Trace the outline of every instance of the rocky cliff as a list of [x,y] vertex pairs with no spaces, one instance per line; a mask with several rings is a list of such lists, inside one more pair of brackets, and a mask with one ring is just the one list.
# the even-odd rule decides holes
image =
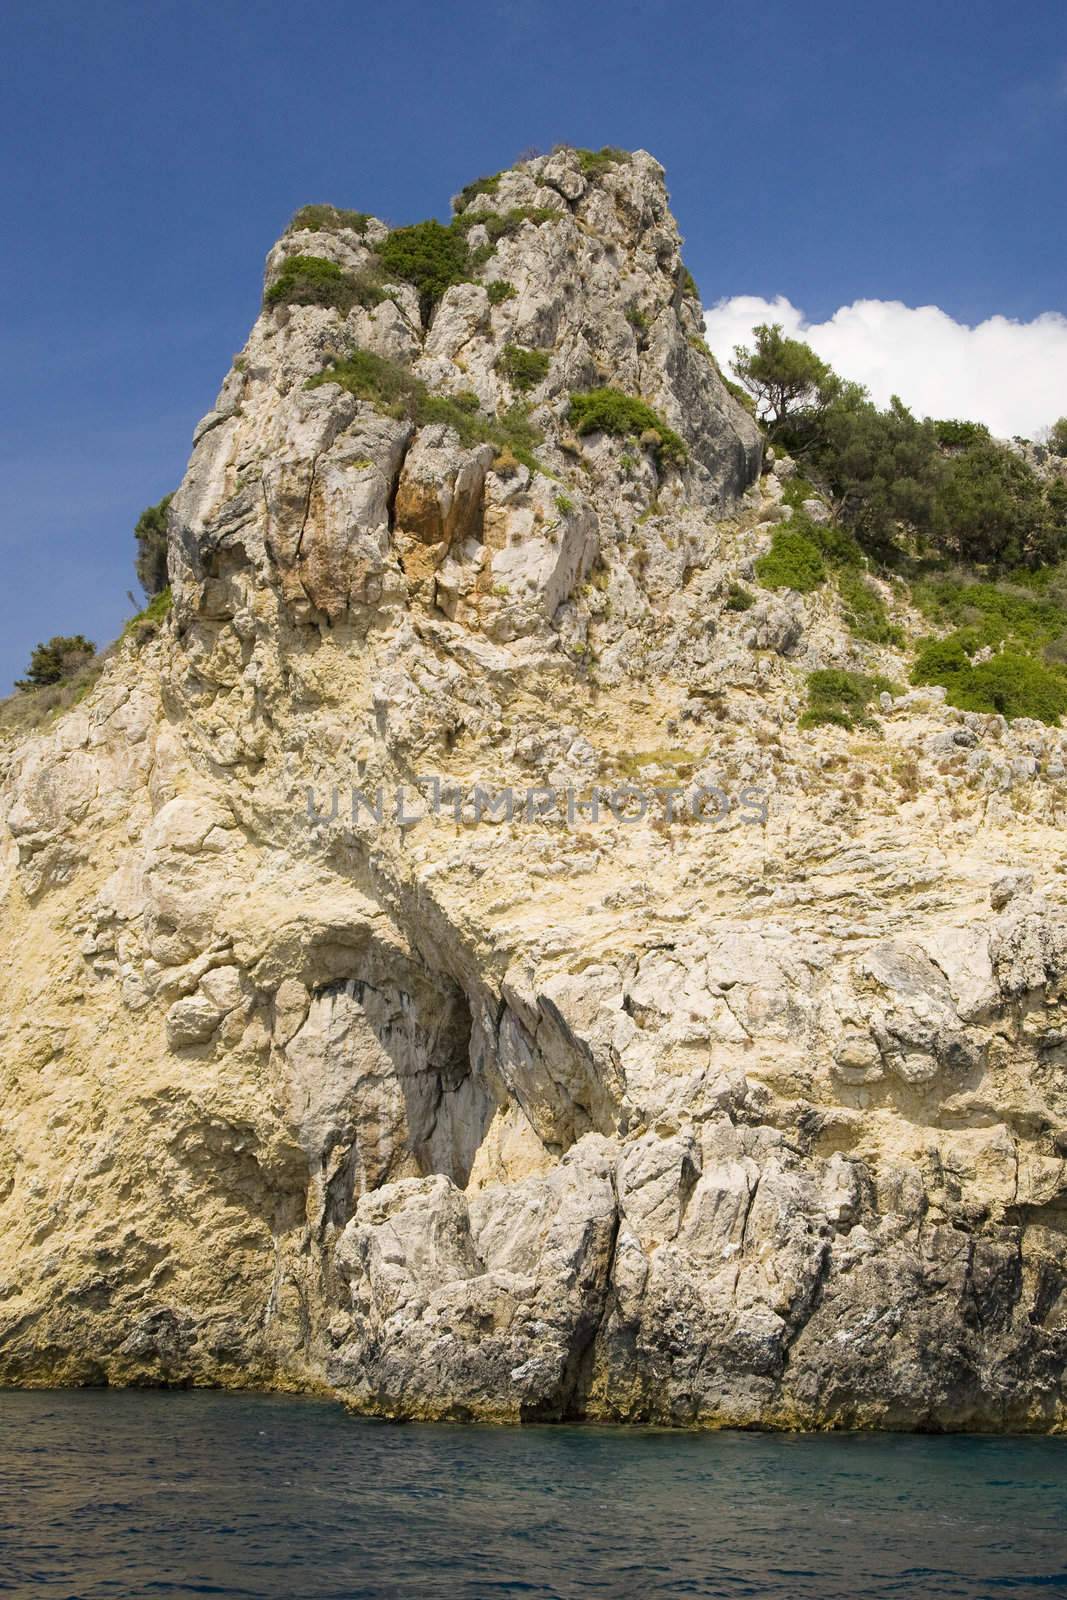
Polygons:
[[762,463],[759,434],[710,360],[658,164],[647,154],[558,152],[471,187],[451,228],[407,233],[361,215],[308,207],[268,257],[264,309],[203,423],[171,515],[172,613],[155,639],[125,642],[89,697],[42,733],[0,751],[0,1382],[256,1384],[330,1390],[383,1415],[520,1420],[568,1416],[726,1425],[1056,1428],[1066,1415],[1067,1084],[1064,735],[1037,724],[949,710],[940,691],[887,692],[860,730],[798,727],[804,670],[839,665],[903,676],[893,649],[856,642],[830,593],[742,592],[779,521],[790,462]]

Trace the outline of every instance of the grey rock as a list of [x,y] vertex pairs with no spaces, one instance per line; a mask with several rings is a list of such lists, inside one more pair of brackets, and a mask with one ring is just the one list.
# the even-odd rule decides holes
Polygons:
[[[311,1389],[393,1417],[807,1427],[1062,1430],[1067,1422],[1063,1251],[1067,894],[1054,867],[1062,823],[1063,734],[951,709],[941,689],[886,696],[857,728],[798,728],[808,671],[829,666],[906,678],[906,659],[846,635],[833,591],[728,598],[787,518],[788,458],[761,477],[761,435],[708,359],[659,165],[645,151],[592,166],[564,150],[518,164],[477,205],[516,221],[425,318],[412,284],[386,284],[373,307],[280,306],[261,315],[202,428],[172,510],[173,613],[154,639],[120,642],[86,698],[28,737],[0,728],[0,1383],[155,1382]],[[601,384],[644,398],[685,441],[685,460],[665,458],[663,433],[574,435],[570,393]],[[365,227],[287,234],[269,254],[267,282],[298,252],[363,273],[389,229],[372,218]],[[338,382],[307,384],[357,348],[404,368],[409,401],[381,407]],[[524,392],[501,356],[516,343],[544,355]],[[602,791],[628,788],[636,807],[616,817]],[[504,437],[520,398],[532,432]]]
[[1015,871],[1001,876],[991,885],[989,897],[991,907],[996,911],[1003,910],[1015,897],[1029,895],[1033,887],[1033,873],[1025,871]]

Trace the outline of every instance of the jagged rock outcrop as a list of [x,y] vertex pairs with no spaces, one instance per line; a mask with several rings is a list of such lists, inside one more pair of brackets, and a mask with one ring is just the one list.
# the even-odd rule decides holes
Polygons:
[[[331,1390],[384,1415],[518,1419],[570,1416],[740,1425],[1059,1428],[1067,1413],[1066,893],[1059,868],[1067,742],[1056,729],[949,710],[939,690],[885,696],[875,730],[799,729],[801,670],[867,661],[825,593],[729,604],[781,516],[782,467],[760,479],[760,436],[706,355],[658,165],[646,154],[594,161],[560,150],[483,185],[467,235],[471,270],[432,304],[381,269],[388,229],[344,214],[287,234],[268,257],[266,307],[203,423],[170,516],[174,614],[154,643],[124,645],[91,695],[41,735],[0,750],[0,910],[3,920],[0,1098],[0,1382],[254,1383]],[[601,386],[644,399],[663,424],[630,438],[575,430],[570,395]],[[349,286],[345,304],[292,304],[268,291],[300,256],[333,263]],[[329,379],[362,351],[405,376],[398,403]]]

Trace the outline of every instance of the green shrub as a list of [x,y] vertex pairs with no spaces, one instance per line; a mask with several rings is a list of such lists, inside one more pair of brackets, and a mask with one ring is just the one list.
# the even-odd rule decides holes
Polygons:
[[485,228],[492,244],[517,233],[527,221],[538,227],[547,222],[560,221],[566,213],[559,209],[547,207],[513,207],[502,213],[483,211],[466,213],[451,225],[459,232],[466,233],[478,225]]
[[527,391],[538,386],[547,376],[551,360],[549,353],[543,350],[527,349],[511,343],[504,346],[494,365],[516,389]]
[[890,621],[887,609],[879,593],[864,576],[853,568],[848,568],[838,573],[837,585],[843,604],[846,624],[854,637],[875,644],[903,647],[904,631]]
[[617,437],[636,439],[652,448],[661,469],[668,466],[681,467],[689,454],[684,440],[662,420],[658,414],[643,401],[612,388],[600,388],[571,396],[568,420],[580,435],[601,431]]
[[[809,593],[827,578],[827,568],[835,570],[837,587],[843,603],[846,623],[855,637],[877,644],[903,646],[904,632],[890,621],[884,600],[863,574],[864,558],[861,548],[849,530],[833,522],[817,524],[801,510],[794,510],[791,520],[776,530],[770,551],[756,562],[756,575],[763,586],[770,588],[786,587]],[[801,477],[790,480],[786,494],[797,504],[810,497],[812,486]]]
[[16,689],[25,690],[54,685],[72,678],[90,663],[96,652],[95,644],[81,634],[72,636],[54,636],[48,641],[34,647],[25,679],[16,680]]
[[378,304],[388,296],[371,273],[348,273],[333,262],[321,257],[297,255],[287,258],[264,298],[264,304],[313,305],[337,309],[346,314],[356,304],[369,308]]
[[486,287],[490,305],[495,306],[516,297],[517,292],[513,284],[505,280],[492,280]]
[[417,427],[439,422],[453,429],[465,447],[491,442],[499,451],[508,450],[533,473],[543,470],[534,453],[543,437],[522,406],[513,406],[501,417],[490,417],[479,411],[476,395],[447,396],[431,394],[423,382],[406,369],[367,350],[355,350],[349,356],[306,381],[309,390],[333,382],[360,398],[369,401],[388,415],[409,418]]
[[756,577],[763,587],[771,589],[792,589],[802,593],[811,592],[826,579],[826,569],[819,548],[806,533],[790,524],[778,526],[773,536],[770,550],[755,562]]
[[858,722],[869,722],[868,708],[874,697],[882,692],[894,692],[896,685],[881,675],[870,675],[842,669],[818,669],[807,676],[808,708],[798,722],[801,729],[830,724],[850,729]]
[[700,297],[698,288],[692,274],[688,268],[683,266],[680,272],[680,280],[683,296],[695,299],[699,301]]
[[336,383],[359,398],[368,400],[380,409],[396,416],[410,414],[419,394],[425,392],[425,386],[408,370],[367,350],[357,349],[340,362],[307,380],[306,387],[312,389],[328,383]]
[[334,232],[350,230],[363,235],[370,220],[370,215],[358,211],[341,209],[325,204],[311,204],[301,208],[295,213],[285,232],[304,230],[324,232]]
[[325,258],[299,254],[286,258],[275,280],[266,291],[264,298],[266,304],[289,303],[336,305],[343,292],[346,275],[340,266]]
[[931,621],[941,626],[967,630],[973,633],[978,645],[998,646],[1009,639],[1030,652],[1038,652],[1059,637],[1067,627],[1067,594],[1062,594],[1056,575],[1050,574],[1042,587],[999,580],[995,582],[978,582],[968,577],[944,577],[924,581],[914,587],[913,596],[917,605]]
[[597,151],[581,148],[576,150],[582,174],[590,178],[595,178],[613,166],[630,162],[630,153],[616,147],[606,146]]
[[818,549],[830,565],[836,568],[863,567],[865,560],[862,550],[852,533],[838,522],[816,522],[801,510],[794,510],[789,526],[802,532]]
[[463,212],[476,197],[483,195],[495,195],[499,187],[501,173],[479,178],[464,186],[456,198],[455,209],[457,213]]
[[[503,213],[463,211],[447,226],[434,219],[393,230],[378,248],[377,254],[384,274],[413,284],[418,292],[421,316],[427,322],[448,287],[472,281],[472,274],[490,258],[500,240],[513,234],[528,220],[536,225],[549,220],[559,220],[563,213],[552,208],[518,207]],[[488,243],[473,252],[469,249],[467,234],[477,225],[484,225],[489,237]]]
[[949,686],[950,682],[966,677],[971,672],[971,659],[966,646],[967,642],[962,634],[956,633],[943,638],[932,638],[920,642],[910,680],[915,684]]
[[1067,457],[1067,417],[1061,417],[1049,428],[1048,447],[1051,453],[1058,457]]
[[533,473],[546,472],[535,454],[537,446],[543,442],[543,433],[530,420],[527,408],[519,403],[511,407],[500,416],[492,419],[479,419],[478,425],[485,440],[496,445],[498,449],[510,449],[517,459]]
[[747,588],[733,581],[729,586],[724,609],[734,612],[745,612],[755,604],[755,597]]
[[[769,588],[791,588],[803,593],[810,592],[827,578],[827,569],[861,569],[864,559],[861,549],[850,532],[836,523],[816,523],[802,511],[794,510],[790,520],[776,528],[770,550],[755,563],[756,576],[763,586]],[[872,598],[877,602],[877,596],[871,591]]]
[[457,217],[452,226],[464,234],[476,226],[485,227],[489,241],[470,252],[468,263],[470,270],[477,270],[490,259],[501,241],[516,234],[527,221],[538,227],[547,222],[558,222],[567,213],[553,208],[537,207],[515,207],[503,213],[483,212],[468,212]]
[[989,430],[985,425],[958,419],[943,419],[934,421],[933,428],[938,443],[945,448],[962,448],[990,438]]
[[1013,645],[976,664],[971,659],[977,640],[963,631],[943,639],[927,640],[920,646],[910,680],[917,685],[939,684],[945,688],[947,703],[961,709],[997,713],[1009,718],[1026,717],[1055,725],[1067,709],[1067,676],[1061,670],[1045,665]]
[[1063,543],[1063,530],[1056,526],[1040,480],[1026,461],[988,437],[981,437],[948,463],[937,494],[937,541],[961,561],[1000,566],[1037,565],[1058,557]]
[[135,525],[134,534],[137,545],[135,568],[138,580],[146,596],[150,598],[157,595],[166,588],[168,577],[167,565],[168,549],[168,511],[173,496],[168,494],[159,503],[144,510]]
[[[1067,674],[1064,670],[1067,639],[1067,573],[1048,569],[1036,574],[1022,574],[1024,581],[977,582],[967,577],[942,577],[915,586],[914,600],[934,624],[953,629],[946,636],[929,638],[919,644],[911,680],[918,684],[939,684],[946,688],[949,703],[968,709],[1000,712],[1007,716],[1032,716],[1044,721],[1056,721],[1059,688],[1067,689]],[[994,651],[989,660],[975,663],[973,659],[980,651]]]
[[446,227],[434,218],[392,231],[378,248],[378,256],[385,274],[412,283],[418,292],[421,314],[426,321],[447,289],[469,279],[467,246],[464,232],[454,223]]
[[847,713],[832,707],[820,707],[806,710],[798,720],[798,728],[805,729],[829,725],[838,726],[850,731],[855,725],[855,719]]
[[949,701],[964,709],[981,710],[992,709],[1009,718],[1028,717],[1050,724],[1056,724],[1067,709],[1067,679],[1060,673],[1024,654],[1009,649],[973,667],[969,682],[959,682],[948,694]]
[[649,317],[636,306],[631,305],[626,310],[625,315],[629,323],[640,336],[647,333],[649,326]]
[[145,608],[127,623],[123,631],[123,638],[132,637],[136,644],[141,645],[154,637],[172,609],[172,593],[170,587],[166,587],[153,596]]
[[798,512],[802,507],[804,501],[818,496],[818,490],[809,480],[797,474],[792,478],[787,480],[783,486],[782,502]]

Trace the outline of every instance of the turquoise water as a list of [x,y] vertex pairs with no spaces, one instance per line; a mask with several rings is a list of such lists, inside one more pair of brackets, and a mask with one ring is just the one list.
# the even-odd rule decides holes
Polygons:
[[84,1391],[0,1394],[0,1592],[39,1600],[206,1596],[285,1600],[498,1600],[502,1597],[611,1597],[653,1600],[689,1596],[864,1600],[868,1597],[1067,1596],[1067,1440],[666,1433],[567,1427],[525,1429],[401,1426],[358,1421],[332,1405],[298,1399],[194,1393]]

